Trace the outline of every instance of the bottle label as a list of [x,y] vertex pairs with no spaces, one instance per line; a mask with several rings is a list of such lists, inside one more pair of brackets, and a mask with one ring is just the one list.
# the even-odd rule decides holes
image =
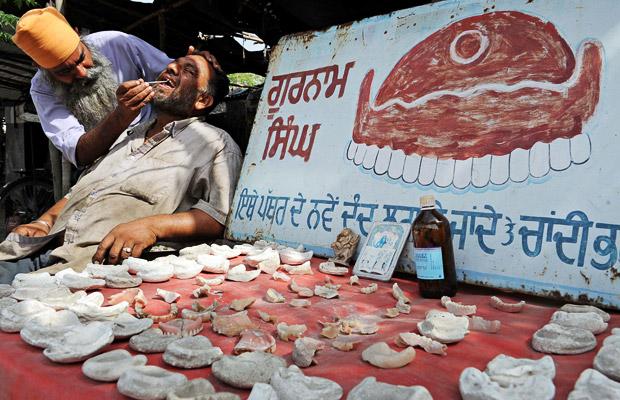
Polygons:
[[444,274],[442,254],[440,247],[435,247],[433,248],[415,248],[414,253],[414,257],[416,272],[418,279],[435,280],[444,279]]

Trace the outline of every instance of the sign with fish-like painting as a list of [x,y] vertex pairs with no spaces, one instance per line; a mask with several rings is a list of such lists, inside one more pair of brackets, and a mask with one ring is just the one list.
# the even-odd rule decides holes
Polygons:
[[[615,116],[620,105],[620,19],[620,2],[613,0],[447,1],[404,10],[321,31],[284,37],[272,52],[271,62],[228,225],[228,236],[242,241],[260,237],[293,244],[302,243],[319,254],[331,255],[330,244],[345,226],[366,237],[373,221],[412,222],[419,210],[418,197],[434,193],[439,209],[451,222],[457,270],[461,281],[620,307],[620,266],[618,258],[620,215],[614,203],[620,192],[620,181],[614,178],[620,144]],[[411,247],[407,245],[401,267],[411,270]]]

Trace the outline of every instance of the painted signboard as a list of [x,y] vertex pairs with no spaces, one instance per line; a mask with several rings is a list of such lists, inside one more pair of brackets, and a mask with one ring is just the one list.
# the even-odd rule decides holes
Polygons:
[[331,254],[329,245],[344,226],[366,236],[373,221],[412,222],[418,211],[418,197],[433,192],[441,211],[450,219],[459,278],[464,281],[546,295],[563,296],[619,308],[620,304],[620,267],[618,261],[620,214],[615,203],[620,193],[620,181],[615,177],[620,146],[617,110],[620,104],[620,1],[553,0],[449,1],[404,10],[323,31],[284,37],[274,50],[228,226],[228,236],[242,241],[260,237],[293,244],[301,243],[321,254]]

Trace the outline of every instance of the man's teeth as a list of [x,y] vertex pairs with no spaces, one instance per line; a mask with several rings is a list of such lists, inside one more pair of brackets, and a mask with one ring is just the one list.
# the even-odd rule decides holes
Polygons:
[[453,187],[463,189],[469,186],[484,187],[490,184],[501,185],[509,182],[524,182],[528,177],[539,178],[545,176],[552,170],[557,171],[565,170],[572,164],[582,164],[589,160],[591,152],[591,143],[587,134],[581,134],[569,139],[559,138],[550,143],[537,142],[530,150],[516,149],[509,154],[500,156],[490,155],[463,160],[439,159],[432,157],[423,157],[416,154],[407,155],[401,150],[394,150],[387,146],[380,149],[375,145],[368,145],[351,142],[347,151],[347,158],[355,164],[380,175],[385,175],[395,180],[401,179],[407,183],[418,183],[425,186],[433,184],[439,187]]

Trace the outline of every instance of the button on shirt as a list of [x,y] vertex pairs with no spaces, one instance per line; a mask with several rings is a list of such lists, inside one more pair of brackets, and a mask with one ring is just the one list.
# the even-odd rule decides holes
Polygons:
[[[96,48],[111,62],[113,73],[119,83],[142,78],[146,81],[154,81],[172,60],[164,53],[137,37],[117,31],[104,31],[84,36],[83,40],[87,45]],[[76,166],[75,152],[79,138],[85,133],[85,128],[68,109],[39,71],[35,75],[32,80],[30,93],[36,108],[43,130],[54,146],[60,150],[65,158]],[[146,106],[130,126],[146,121],[151,117],[151,106]]]
[[49,235],[65,230],[64,244],[53,251],[52,255],[68,261],[65,265],[80,270],[90,261],[103,237],[116,225],[153,215],[168,214],[196,209],[202,210],[224,226],[230,208],[241,165],[242,156],[238,146],[226,132],[196,118],[169,123],[162,131],[144,142],[145,134],[154,121],[138,125],[123,141],[112,148],[110,153],[92,166],[73,187],[68,197],[68,201]]

